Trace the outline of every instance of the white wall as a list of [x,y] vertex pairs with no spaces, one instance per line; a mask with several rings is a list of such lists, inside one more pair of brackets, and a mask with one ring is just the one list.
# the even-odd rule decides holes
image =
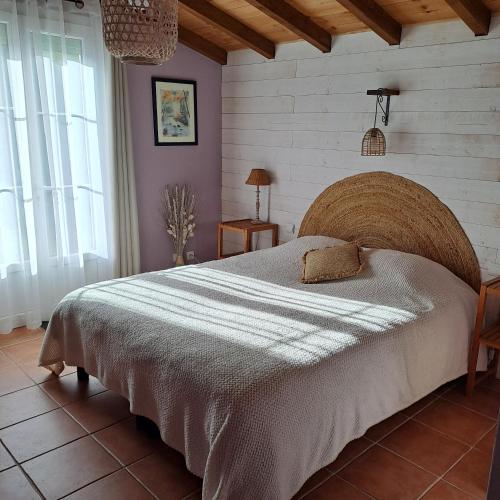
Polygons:
[[[253,216],[256,193],[243,183],[252,167],[264,167],[274,175],[269,198],[264,191],[263,212],[280,225],[280,241],[286,241],[294,237],[306,210],[314,198],[328,185],[347,176],[362,172],[383,170],[403,175],[422,184],[436,194],[457,216],[476,249],[484,276],[500,275],[500,16],[493,19],[490,34],[486,37],[474,37],[461,22],[445,23],[405,27],[400,47],[390,47],[371,32],[335,37],[332,54],[323,55],[305,42],[279,45],[275,61],[270,62],[252,51],[230,52],[228,65],[223,67],[222,210],[224,220]],[[359,156],[363,133],[373,125],[374,98],[366,95],[366,90],[379,87],[400,88],[401,95],[392,99],[389,127],[379,125],[387,136],[388,156],[375,158]]]

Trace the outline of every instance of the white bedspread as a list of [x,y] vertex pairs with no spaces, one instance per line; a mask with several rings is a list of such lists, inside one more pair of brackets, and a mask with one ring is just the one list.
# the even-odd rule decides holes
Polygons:
[[302,255],[306,250],[330,245],[339,241],[324,237],[304,237],[281,246],[216,262],[139,275],[85,287],[68,295],[59,305],[52,318],[41,350],[40,365],[62,362],[83,367],[108,387],[129,399],[132,412],[148,417],[158,424],[163,441],[184,454],[188,469],[203,479],[203,499],[272,500],[289,499],[313,473],[332,461],[349,441],[362,436],[369,427],[418,400],[442,384],[466,372],[469,333],[473,323],[477,294],[467,285],[442,266],[420,257],[387,250],[364,250],[365,269],[356,277],[328,283],[308,285],[299,282]]

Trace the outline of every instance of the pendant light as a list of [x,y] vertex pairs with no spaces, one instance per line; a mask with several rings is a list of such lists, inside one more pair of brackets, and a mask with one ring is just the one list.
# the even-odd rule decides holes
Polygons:
[[101,5],[104,40],[107,48],[112,55],[125,63],[148,65],[159,65],[170,59],[175,52],[178,35],[178,0],[101,0]]
[[[390,95],[399,95],[399,90],[379,88],[380,89],[367,91],[367,95],[376,95],[375,113],[374,126],[366,132],[363,138],[361,152],[361,156],[384,156],[386,153],[386,140],[382,131],[376,127],[378,110],[380,108],[383,114],[382,121],[387,127],[389,119],[390,101]],[[386,96],[386,106],[385,111],[382,105],[384,99]]]

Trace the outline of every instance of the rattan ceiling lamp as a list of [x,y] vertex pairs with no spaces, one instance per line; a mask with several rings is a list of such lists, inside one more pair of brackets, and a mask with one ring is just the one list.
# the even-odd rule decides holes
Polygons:
[[178,0],[101,0],[101,5],[104,40],[107,48],[112,55],[125,63],[145,65],[158,65],[164,63],[174,55],[178,37]]
[[[376,126],[378,110],[380,108],[383,114],[382,121],[386,127],[389,121],[390,101],[391,95],[399,95],[399,90],[380,88],[376,90],[368,90],[366,95],[376,95],[376,101],[374,126],[366,132],[363,138],[361,152],[361,156],[384,156],[386,153],[386,140],[382,131],[378,128]],[[382,105],[384,99],[386,96],[386,106],[385,111]]]

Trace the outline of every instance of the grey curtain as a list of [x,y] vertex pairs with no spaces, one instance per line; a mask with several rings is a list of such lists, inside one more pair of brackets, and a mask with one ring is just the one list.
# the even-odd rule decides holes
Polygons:
[[117,275],[121,277],[129,276],[140,272],[140,253],[135,179],[132,139],[126,72],[126,67],[113,57],[111,62],[112,88],[112,128],[113,144],[112,151],[115,170],[116,226],[116,241],[118,249]]

